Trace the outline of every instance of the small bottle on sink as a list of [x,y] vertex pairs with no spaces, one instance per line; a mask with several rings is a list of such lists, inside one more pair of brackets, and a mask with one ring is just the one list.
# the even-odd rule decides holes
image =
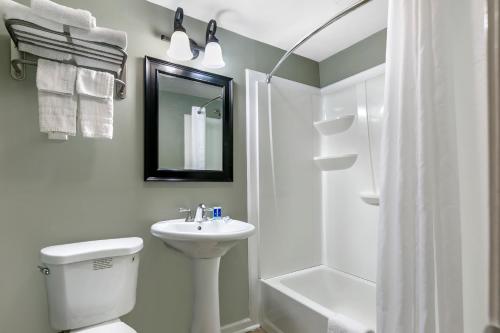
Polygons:
[[213,219],[216,220],[220,220],[222,217],[222,208],[220,207],[213,207]]

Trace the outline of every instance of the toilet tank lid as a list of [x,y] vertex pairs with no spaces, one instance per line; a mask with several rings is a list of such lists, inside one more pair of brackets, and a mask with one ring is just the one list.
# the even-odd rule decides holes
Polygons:
[[41,261],[46,264],[60,265],[96,259],[102,258],[123,256],[138,253],[143,247],[143,239],[135,237],[126,238],[90,241],[68,244],[45,247],[40,251],[41,257]]

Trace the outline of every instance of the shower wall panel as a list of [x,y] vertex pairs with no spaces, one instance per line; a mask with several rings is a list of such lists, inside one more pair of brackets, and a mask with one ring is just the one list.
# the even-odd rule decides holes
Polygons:
[[320,175],[313,163],[313,155],[315,132],[312,119],[319,109],[319,89],[314,87],[275,77],[270,85],[263,82],[257,83],[259,148],[259,208],[260,276],[265,279],[319,265],[321,264],[321,238],[320,195]]
[[384,84],[383,65],[322,89],[322,114],[319,120],[334,119],[341,116],[356,115],[353,125],[344,132],[321,137],[319,141],[319,149],[321,156],[341,156],[345,154],[357,154],[357,159],[352,167],[341,170],[324,171],[322,175],[322,209],[324,228],[324,261],[329,267],[372,281],[376,280],[377,224],[379,211],[378,206],[368,204],[362,200],[362,194],[378,194],[379,157],[381,130],[381,120],[383,112]]

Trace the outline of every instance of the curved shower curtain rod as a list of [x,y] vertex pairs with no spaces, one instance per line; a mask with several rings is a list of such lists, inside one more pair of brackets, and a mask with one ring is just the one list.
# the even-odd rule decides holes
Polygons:
[[269,84],[274,74],[282,64],[294,51],[311,38],[318,33],[336,21],[345,16],[351,12],[373,0],[360,0],[344,10],[337,14],[325,23],[319,27],[309,34],[304,37],[298,42],[288,51],[285,53],[272,70],[266,77],[266,82]]
[[217,99],[222,99],[222,95],[218,95],[220,96],[217,96],[211,99],[201,106],[200,109],[204,108],[205,107],[209,104],[213,102],[214,101],[219,100]]

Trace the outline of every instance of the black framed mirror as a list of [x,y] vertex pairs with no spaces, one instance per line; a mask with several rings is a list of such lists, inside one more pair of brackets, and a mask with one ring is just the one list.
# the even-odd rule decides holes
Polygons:
[[198,181],[233,182],[233,79],[211,73],[149,57],[145,57],[144,69],[145,87],[145,132],[144,181]]

